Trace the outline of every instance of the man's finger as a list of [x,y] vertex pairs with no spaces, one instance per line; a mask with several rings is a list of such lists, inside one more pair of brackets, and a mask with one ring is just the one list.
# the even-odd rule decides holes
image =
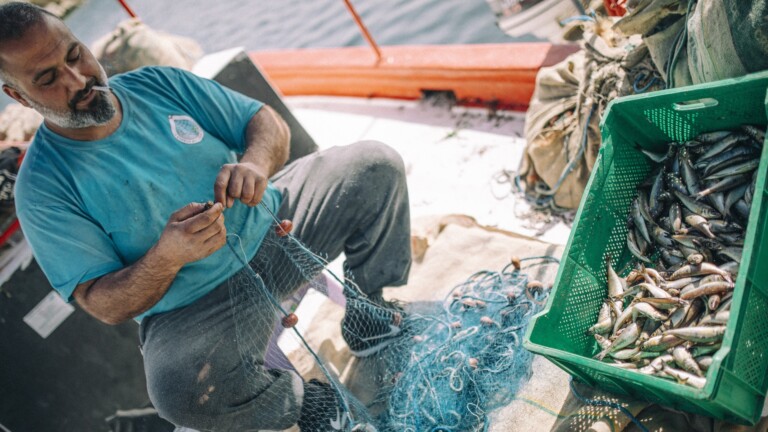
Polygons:
[[241,198],[242,190],[245,179],[243,175],[241,170],[233,169],[229,182],[227,189],[227,195],[233,199],[237,199]]
[[224,204],[228,204],[227,195],[227,191],[230,180],[231,174],[231,169],[228,165],[222,166],[222,168],[216,178],[214,185],[214,197],[215,201]]
[[258,185],[256,190],[252,199],[248,204],[248,205],[253,206],[258,205],[261,201],[266,190],[266,187],[264,183]]
[[224,216],[222,216],[215,221],[195,234],[206,241],[213,237],[217,235],[221,232],[226,230],[222,220]]
[[175,212],[171,215],[170,220],[177,222],[183,221],[193,216],[198,214],[204,210],[206,204],[202,203],[193,202],[183,207]]
[[216,223],[219,218],[222,217],[223,205],[217,202],[209,209],[192,217],[185,221],[186,225],[186,231],[189,233],[197,233],[205,229],[209,226]]
[[249,204],[254,198],[256,191],[256,179],[254,175],[250,175],[245,177],[242,185],[242,189],[240,199],[244,204]]

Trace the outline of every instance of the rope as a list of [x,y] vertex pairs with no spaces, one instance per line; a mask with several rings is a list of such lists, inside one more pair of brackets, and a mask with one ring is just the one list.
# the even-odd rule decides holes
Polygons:
[[613,408],[619,410],[627,417],[643,432],[649,432],[647,428],[635,417],[633,416],[631,412],[619,404],[612,402],[593,399],[588,399],[579,394],[573,383],[573,379],[572,376],[569,382],[571,391],[576,398],[583,403],[594,406],[603,406]]
[[642,87],[638,87],[638,83],[642,80],[647,78],[646,72],[641,72],[637,74],[633,83],[633,89],[636,94],[644,93],[646,91],[658,80],[656,76],[651,76],[651,79],[647,81],[647,83]]

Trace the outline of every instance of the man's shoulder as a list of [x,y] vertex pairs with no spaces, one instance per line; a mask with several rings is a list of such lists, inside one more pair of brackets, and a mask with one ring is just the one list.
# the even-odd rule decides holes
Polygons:
[[124,85],[128,85],[132,83],[160,83],[174,80],[183,75],[187,72],[177,68],[165,66],[145,66],[138,69],[115,75],[110,78],[110,82]]

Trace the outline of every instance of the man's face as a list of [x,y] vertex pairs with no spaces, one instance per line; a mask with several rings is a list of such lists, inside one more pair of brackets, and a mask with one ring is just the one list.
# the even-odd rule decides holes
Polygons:
[[25,106],[35,109],[49,122],[66,129],[77,129],[101,125],[106,123],[114,117],[116,111],[112,100],[107,93],[92,89],[93,85],[107,86],[107,77],[105,71],[87,48],[77,40],[62,22],[51,17],[45,17],[44,22],[27,30],[26,34],[20,39],[4,45],[0,51],[0,59],[5,75],[11,79],[2,88],[7,94]]

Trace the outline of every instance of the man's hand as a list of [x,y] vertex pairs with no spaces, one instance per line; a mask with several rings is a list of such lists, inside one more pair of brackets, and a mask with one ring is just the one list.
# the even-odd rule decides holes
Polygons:
[[226,229],[224,224],[223,207],[222,203],[216,203],[211,207],[207,209],[204,203],[191,203],[172,214],[162,233],[160,238],[154,248],[157,254],[167,260],[171,265],[179,268],[188,263],[207,257],[222,247],[226,242]]
[[237,198],[246,205],[251,206],[255,206],[261,201],[267,187],[269,174],[268,169],[263,168],[252,162],[242,162],[223,165],[214,183],[214,196],[216,202],[225,204],[227,208],[231,208]]

